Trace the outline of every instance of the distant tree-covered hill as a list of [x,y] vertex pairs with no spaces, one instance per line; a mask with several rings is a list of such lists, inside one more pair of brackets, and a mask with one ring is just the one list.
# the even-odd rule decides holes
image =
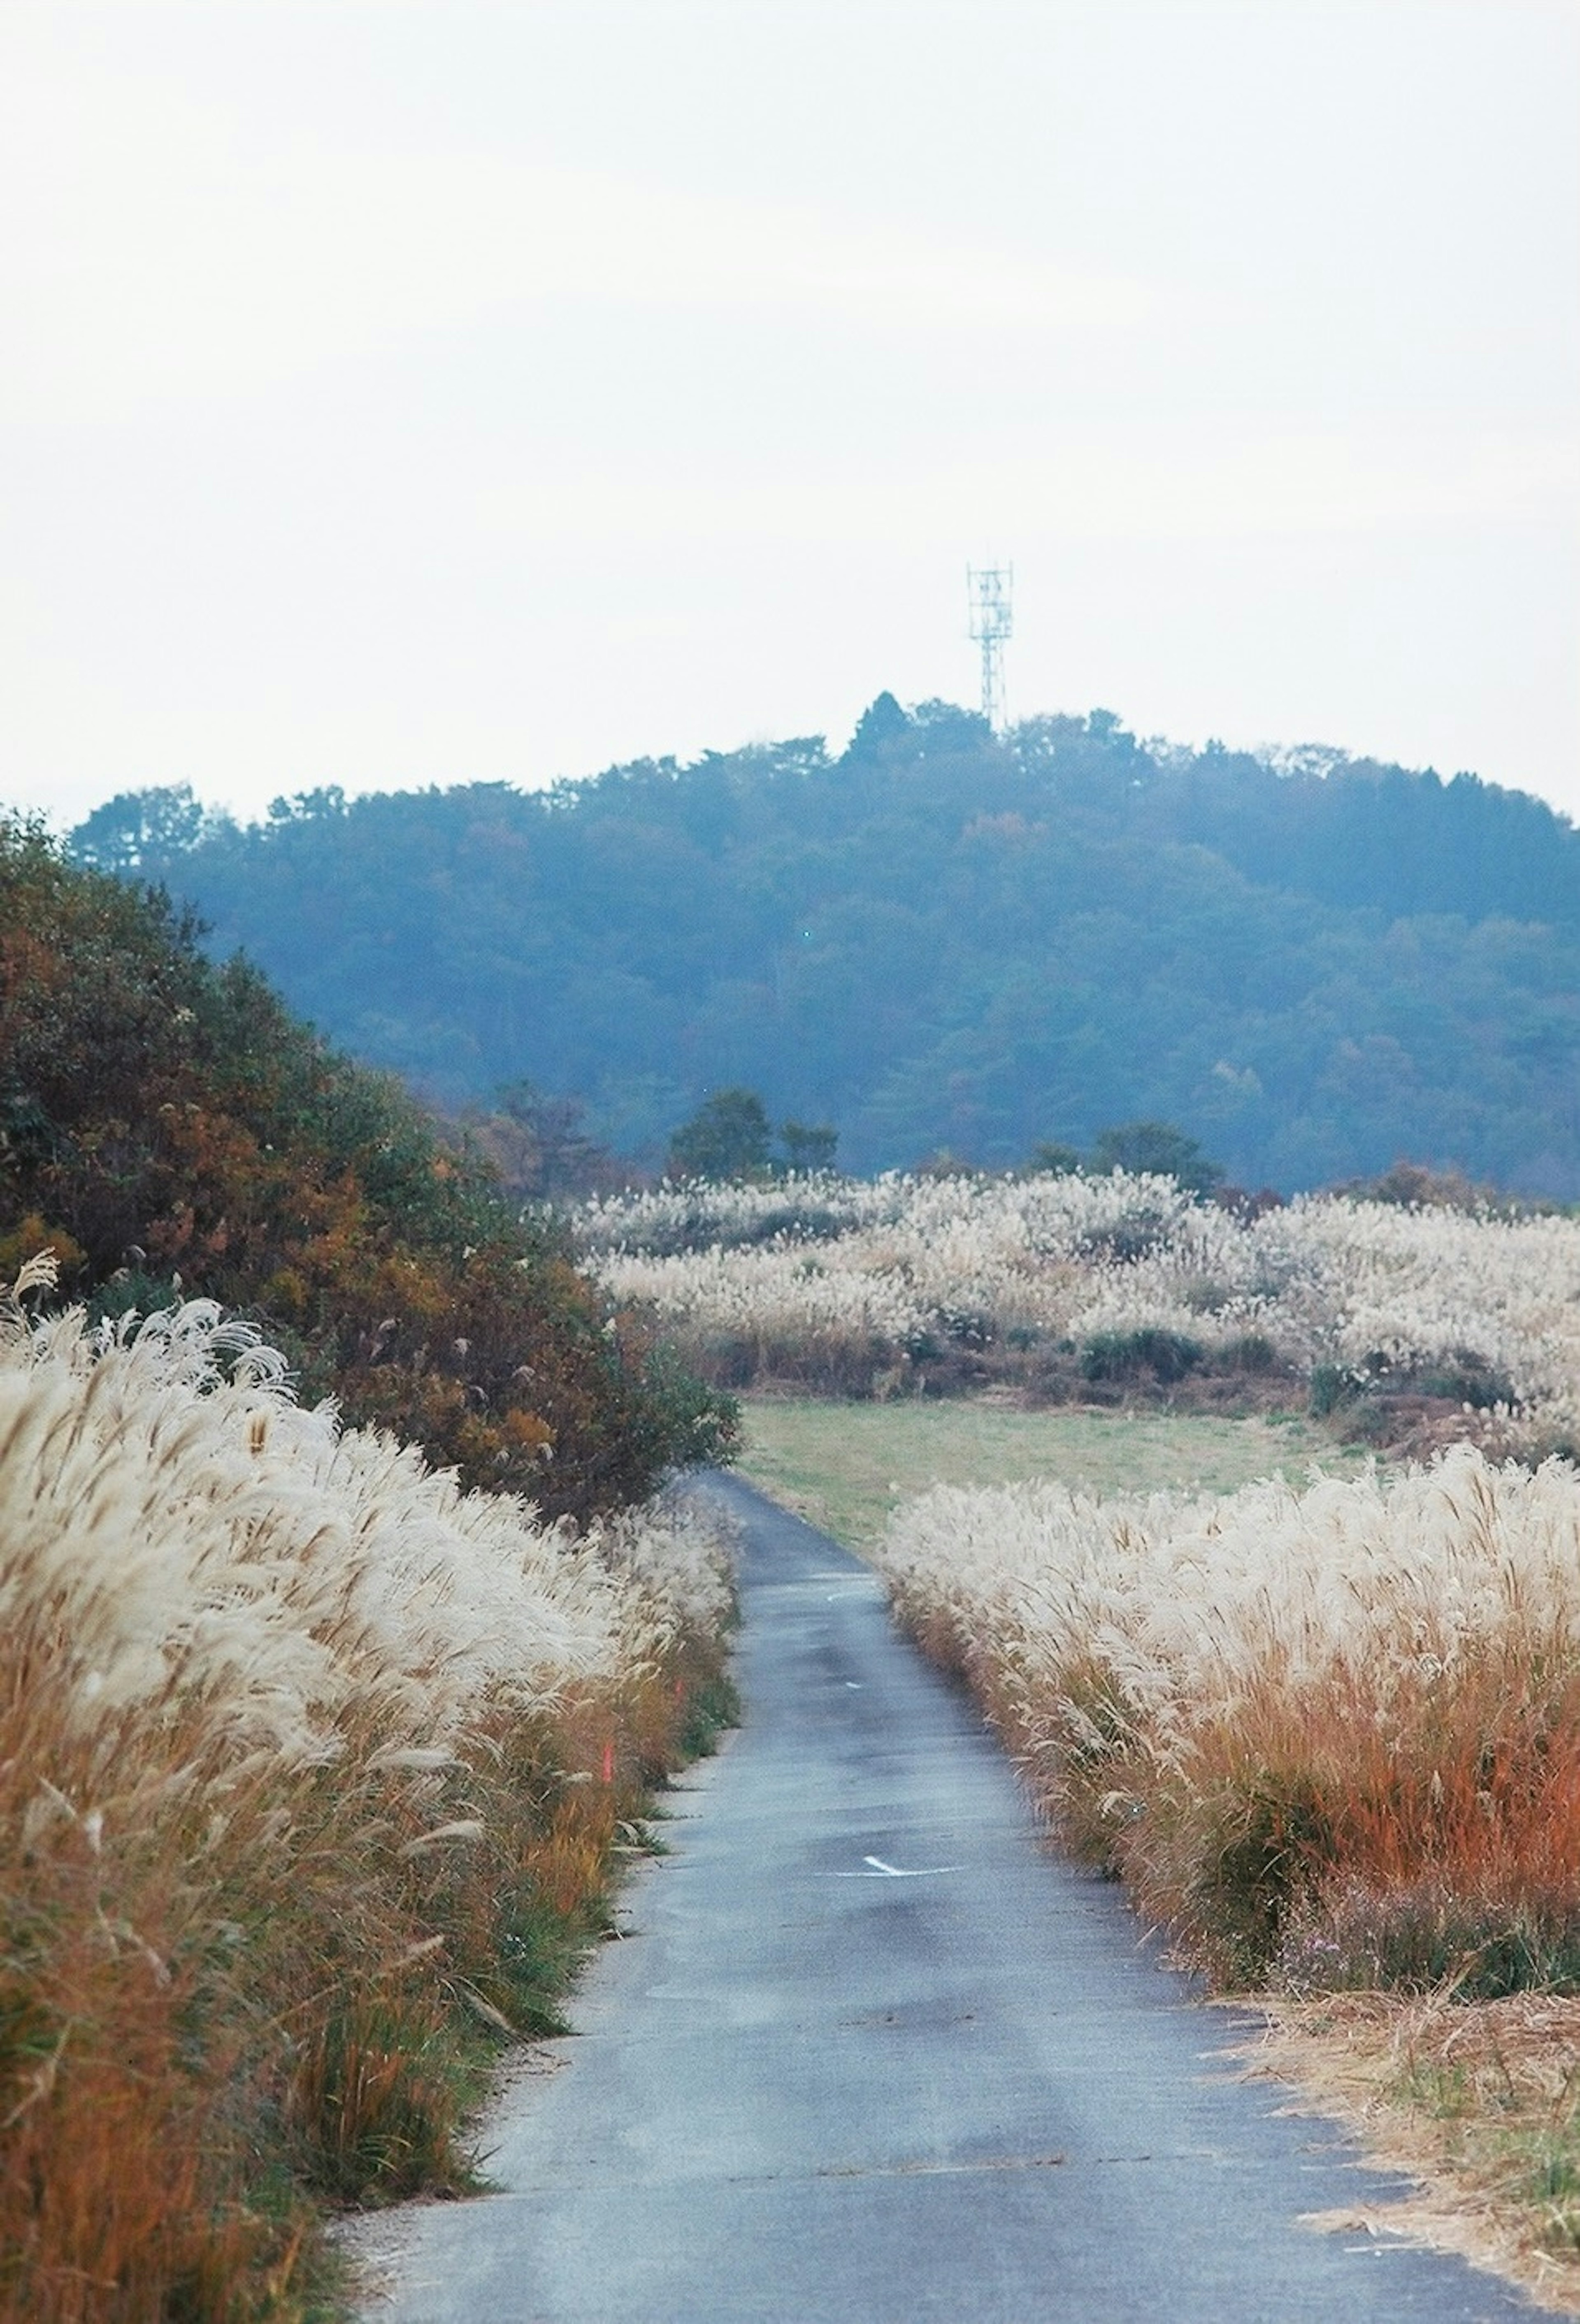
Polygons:
[[214,949],[243,947],[334,1040],[455,1104],[522,1080],[587,1102],[589,1128],[624,1151],[656,1156],[708,1090],[741,1084],[761,1093],[772,1116],[837,1126],[841,1161],[857,1169],[912,1162],[939,1147],[984,1166],[1016,1163],[1041,1140],[1087,1145],[1103,1125],[1141,1117],[1178,1122],[1243,1183],[1290,1188],[1383,1169],[1400,1154],[1535,1193],[1580,1197],[1580,833],[1526,795],[1309,750],[1273,759],[1141,743],[1110,714],[1036,719],[997,739],[971,713],[878,697],[842,756],[814,737],[707,756],[692,766],[648,760],[540,792],[486,784],[347,800],[330,789],[280,802],[260,827],[206,817],[184,790],[131,793],[98,810],[72,837],[85,862],[165,883],[210,921]]

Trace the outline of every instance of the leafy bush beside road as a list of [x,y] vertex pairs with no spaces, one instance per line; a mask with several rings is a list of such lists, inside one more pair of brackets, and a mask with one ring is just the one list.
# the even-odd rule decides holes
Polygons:
[[253,1316],[290,1356],[309,1397],[334,1394],[347,1419],[388,1427],[472,1484],[528,1492],[547,1513],[587,1517],[644,1498],[669,1468],[728,1454],[730,1406],[652,1353],[650,1335],[619,1315],[577,1270],[560,1230],[504,1204],[478,1158],[445,1139],[400,1085],[328,1050],[243,959],[214,967],[199,948],[197,926],[158,894],[67,862],[38,829],[0,822],[0,1268],[52,1248],[68,1289],[104,1312],[151,1307],[196,1293]]

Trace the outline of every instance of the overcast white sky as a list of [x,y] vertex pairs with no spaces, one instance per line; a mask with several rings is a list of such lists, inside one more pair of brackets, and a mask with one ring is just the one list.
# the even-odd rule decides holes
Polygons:
[[1011,715],[1111,706],[1141,733],[1241,742],[1317,741],[1534,789],[1580,816],[1580,6],[1575,0],[8,0],[0,14],[0,804],[44,807],[67,824],[118,789],[179,780],[248,816],[282,791],[579,775],[615,761],[821,730],[840,742],[874,693],[976,698],[964,595],[966,560],[1014,560]]

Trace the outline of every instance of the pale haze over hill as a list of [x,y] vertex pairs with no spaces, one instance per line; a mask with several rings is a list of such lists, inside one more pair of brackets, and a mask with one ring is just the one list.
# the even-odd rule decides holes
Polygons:
[[1013,558],[1018,589],[1009,696],[1015,715],[1113,702],[1139,733],[1242,744],[1307,738],[1580,802],[1575,389],[1580,334],[1580,12],[1559,0],[420,0],[325,8],[316,0],[41,0],[0,20],[0,290],[5,308],[1,801],[48,808],[65,827],[124,789],[180,782],[246,816],[281,793],[502,780],[531,786],[630,758],[810,732],[844,741],[878,683],[907,701],[975,698],[963,587],[967,559]]

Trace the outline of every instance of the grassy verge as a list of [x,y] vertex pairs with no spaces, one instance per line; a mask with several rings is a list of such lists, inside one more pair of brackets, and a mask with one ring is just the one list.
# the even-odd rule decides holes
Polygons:
[[1304,1417],[1236,1417],[1151,1411],[1120,1413],[1024,1409],[980,1400],[919,1400],[855,1404],[825,1400],[754,1397],[744,1401],[741,1472],[765,1491],[858,1552],[871,1548],[899,1503],[935,1484],[993,1485],[1051,1475],[1075,1489],[1100,1495],[1167,1489],[1222,1492],[1278,1471],[1297,1481],[1314,1462],[1334,1474],[1355,1473],[1365,1456]]
[[[1322,2222],[1336,2229],[1412,2234],[1520,2282],[1549,2312],[1580,2316],[1580,1998],[1540,1987],[1468,1998],[1467,1960],[1455,1960],[1449,1976],[1425,1990],[1344,1990],[1298,1996],[1262,1989],[1267,2034],[1247,2054],[1249,2070],[1278,2077],[1306,2093],[1314,2109],[1344,2119],[1379,2163],[1409,2176],[1417,2190],[1408,2201]],[[860,1551],[873,1547],[897,1504],[937,1483],[979,1488],[1046,1475],[1097,1496],[1169,1490],[1224,1494],[1278,1469],[1294,1482],[1315,1462],[1333,1476],[1355,1471],[1361,1461],[1308,1422],[1147,1412],[1127,1416],[1021,1410],[981,1402],[848,1406],[818,1401],[752,1399],[745,1409],[744,1471],[757,1484]],[[974,1674],[991,1704],[990,1645]],[[1104,1749],[1099,1792],[1117,1783]],[[1007,1702],[1000,1720],[1013,1748],[1018,1741]]]
[[608,1888],[663,1777],[728,1719],[728,1585],[718,1541],[679,1503],[654,1504],[586,1533],[548,1526],[511,1497],[465,1493],[410,1451],[293,1403],[273,1352],[198,1302],[128,1332],[92,1333],[78,1313],[34,1323],[0,1300],[0,2324],[306,2324],[332,2311],[338,2286],[321,2229],[327,2213],[476,2185],[468,2116],[497,2055],[513,2039],[550,2030],[580,1954],[609,1925]]
[[1349,2232],[1411,2234],[1520,2283],[1547,2311],[1569,2317],[1580,2310],[1580,1998],[1534,1993],[1469,2006],[1439,1995],[1415,1998],[1383,1993],[1353,1993],[1307,2002],[1270,2001],[1266,2035],[1244,2053],[1250,2070],[1295,2083],[1325,2112],[1341,2117],[1380,2163],[1414,2180],[1413,2196],[1374,2210],[1360,2207],[1320,2223]]
[[1417,2177],[1418,2198],[1379,2219],[1458,2250],[1528,2284],[1556,2312],[1580,2313],[1580,1591],[1572,1554],[1580,1491],[1573,1471],[1553,1462],[1533,1475],[1461,1446],[1427,1468],[1315,1484],[1301,1495],[1263,1481],[1227,1496],[1077,1499],[1058,1482],[936,1488],[901,1510],[878,1556],[901,1618],[928,1651],[967,1680],[1068,1850],[1125,1882],[1138,1911],[1220,1990],[1254,1998],[1270,2021],[1260,2061],[1355,2124],[1375,2153]]

